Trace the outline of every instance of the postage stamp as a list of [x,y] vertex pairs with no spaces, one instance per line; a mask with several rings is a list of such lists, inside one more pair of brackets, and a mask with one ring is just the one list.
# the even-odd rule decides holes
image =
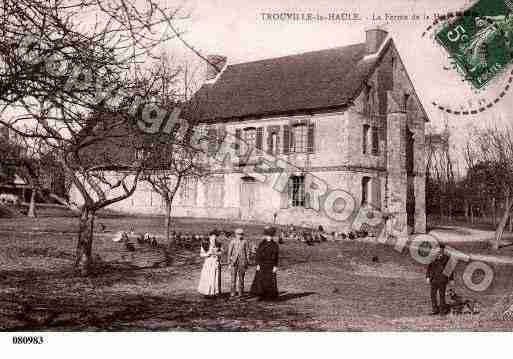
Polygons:
[[448,52],[453,59],[458,71],[472,84],[475,89],[480,89],[485,86],[500,73],[513,61],[513,0],[480,0],[461,16],[449,22],[435,34],[435,38]]

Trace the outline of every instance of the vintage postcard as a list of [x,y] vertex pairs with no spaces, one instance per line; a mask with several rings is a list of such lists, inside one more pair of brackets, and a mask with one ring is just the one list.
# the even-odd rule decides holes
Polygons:
[[55,332],[91,333],[138,332],[142,341],[148,331],[168,332],[440,332],[511,331],[513,327],[513,105],[513,1],[507,0],[276,1],[68,0],[29,1],[3,0],[0,10],[0,323],[11,347],[45,345]]

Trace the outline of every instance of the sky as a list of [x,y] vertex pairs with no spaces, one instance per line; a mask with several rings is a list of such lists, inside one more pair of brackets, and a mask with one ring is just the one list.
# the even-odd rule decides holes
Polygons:
[[[274,0],[246,1],[224,0],[190,0],[183,4],[191,15],[189,20],[180,23],[180,29],[187,31],[183,38],[203,54],[220,54],[228,57],[228,64],[252,61],[363,42],[365,37],[364,30],[375,25],[385,26],[394,40],[416,89],[417,93],[427,112],[432,126],[439,129],[447,124],[453,130],[455,143],[464,142],[472,128],[513,122],[513,89],[496,105],[475,117],[449,115],[437,109],[432,102],[458,110],[475,108],[479,99],[490,101],[494,99],[504,87],[508,79],[507,72],[513,70],[511,65],[483,90],[477,93],[451,65],[447,52],[430,36],[421,36],[434,19],[434,15],[466,9],[477,1],[461,0],[446,1],[436,0],[390,0],[386,1],[368,0],[361,1],[345,0]],[[279,14],[283,12],[305,14],[310,13],[327,17],[331,14],[358,14],[359,20],[322,21],[283,21],[269,19],[268,14]],[[188,52],[179,44],[171,44],[171,52]],[[411,19],[415,13],[419,19]]]

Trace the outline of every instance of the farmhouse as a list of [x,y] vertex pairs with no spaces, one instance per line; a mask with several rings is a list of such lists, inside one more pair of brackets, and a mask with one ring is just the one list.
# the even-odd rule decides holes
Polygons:
[[[382,210],[395,213],[397,219],[408,225],[409,232],[425,232],[425,123],[428,119],[392,39],[384,29],[374,28],[366,31],[364,43],[258,61],[228,65],[225,56],[210,56],[205,83],[194,96],[200,105],[199,128],[214,137],[230,133],[258,150],[249,158],[235,158],[204,180],[190,179],[185,181],[174,203],[173,213],[178,216],[204,217],[260,221],[313,226],[323,225],[327,229],[347,230],[352,218],[342,222],[312,208],[309,174],[321,179],[330,187],[351,194],[356,212],[360,206],[368,203]],[[286,191],[278,191],[273,187],[274,181],[263,183],[257,180],[258,176],[242,169],[259,161],[262,153],[274,156],[290,164],[295,169],[288,172]],[[164,203],[149,185],[141,184],[135,194],[110,208],[130,212],[163,213]],[[269,170],[269,176],[278,177],[282,172]],[[347,198],[337,206],[347,209]]]

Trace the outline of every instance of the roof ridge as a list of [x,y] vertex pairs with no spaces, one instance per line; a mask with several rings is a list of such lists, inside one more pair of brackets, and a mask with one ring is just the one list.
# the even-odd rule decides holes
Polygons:
[[364,43],[354,43],[356,44],[351,44],[340,46],[336,46],[323,49],[317,50],[308,51],[294,54],[287,55],[275,57],[266,58],[258,60],[249,61],[236,63],[227,65],[227,67],[229,67],[248,64],[253,64],[255,63],[281,59],[290,58],[309,54],[313,54],[332,50],[338,50],[345,49],[350,47],[359,46],[363,46],[366,44]]

